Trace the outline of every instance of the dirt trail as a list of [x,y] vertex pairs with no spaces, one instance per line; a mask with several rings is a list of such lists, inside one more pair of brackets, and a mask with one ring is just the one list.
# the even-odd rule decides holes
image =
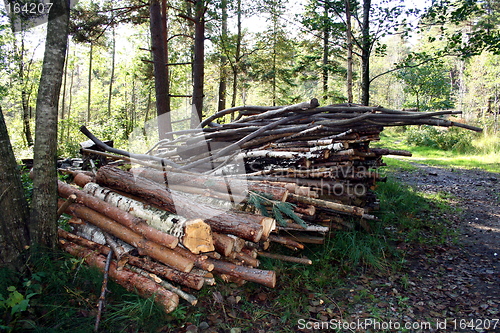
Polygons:
[[[483,171],[436,167],[415,163],[411,163],[417,167],[416,171],[402,172],[395,175],[399,180],[415,187],[420,191],[433,193],[440,192],[447,194],[453,205],[459,209],[457,215],[452,217],[453,225],[459,233],[457,245],[452,244],[442,247],[423,249],[410,249],[409,255],[411,288],[407,289],[412,314],[420,319],[431,317],[451,320],[474,319],[473,326],[457,331],[500,332],[500,321],[495,329],[488,329],[484,321],[489,320],[500,319],[500,174]],[[450,322],[447,331],[454,331],[452,322]]]
[[[401,325],[401,329],[369,330],[373,332],[500,332],[500,174],[476,170],[455,169],[436,167],[411,162],[417,169],[392,173],[393,177],[424,192],[441,193],[441,197],[445,196],[457,209],[455,214],[447,214],[445,217],[458,232],[458,242],[443,245],[407,244],[400,245],[407,261],[403,270],[399,272],[391,272],[387,275],[370,274],[349,278],[348,289],[334,297],[343,304],[342,310],[336,315],[343,321],[351,323],[368,319],[377,321],[382,324],[397,323]],[[429,220],[443,217],[428,215]],[[410,325],[408,330],[403,329],[405,325]]]

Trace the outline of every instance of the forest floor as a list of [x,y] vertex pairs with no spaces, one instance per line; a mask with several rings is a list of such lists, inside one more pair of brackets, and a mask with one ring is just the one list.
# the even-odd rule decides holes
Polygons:
[[[356,303],[350,310],[343,313],[343,321],[348,322],[356,321],[360,318],[373,318],[373,306],[380,308],[378,320],[382,323],[391,320],[404,328],[405,322],[412,326],[411,332],[500,332],[500,174],[487,172],[477,169],[457,169],[431,166],[413,162],[415,169],[394,174],[398,180],[414,187],[420,192],[445,194],[456,212],[447,218],[457,233],[455,242],[446,245],[432,246],[415,245],[402,243],[397,246],[405,251],[407,263],[399,275],[386,277],[368,276],[363,280],[355,279],[349,291],[354,299],[356,294],[372,295],[371,299],[379,302],[368,304]],[[429,219],[437,218],[430,215]]]
[[[409,170],[400,170],[390,174],[397,180],[413,187],[419,192],[434,194],[439,193],[451,207],[451,211],[428,213],[427,219],[446,219],[449,227],[455,235],[446,242],[401,242],[395,245],[404,255],[404,263],[400,269],[381,272],[369,270],[362,274],[346,274],[341,285],[330,288],[319,296],[304,288],[304,294],[310,299],[301,319],[291,318],[284,323],[282,313],[272,313],[272,295],[264,292],[249,297],[263,306],[260,318],[246,314],[239,304],[236,294],[229,293],[223,298],[219,292],[207,298],[212,301],[201,303],[214,311],[213,315],[202,319],[201,325],[187,325],[176,332],[310,332],[314,331],[349,332],[500,332],[500,174],[483,171],[431,166],[420,163],[410,162],[414,166]],[[253,328],[237,328],[242,319],[253,322]],[[216,309],[223,310],[216,314]]]

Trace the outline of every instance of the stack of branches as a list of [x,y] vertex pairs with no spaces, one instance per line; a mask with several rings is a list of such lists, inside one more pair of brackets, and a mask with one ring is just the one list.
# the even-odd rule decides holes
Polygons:
[[[378,208],[378,202],[373,190],[377,182],[385,180],[375,171],[383,164],[382,155],[412,156],[410,152],[380,148],[370,148],[370,142],[378,140],[383,127],[413,125],[457,126],[476,131],[481,129],[448,120],[447,116],[461,113],[456,111],[442,111],[429,113],[400,111],[349,104],[342,104],[319,107],[317,99],[308,102],[282,107],[244,106],[221,111],[205,120],[195,129],[173,132],[169,139],[160,141],[144,154],[137,154],[107,146],[83,126],[80,130],[100,148],[108,152],[82,151],[108,157],[118,163],[139,164],[128,172],[109,165],[100,168],[94,175],[75,174],[74,180],[83,190],[60,184],[60,195],[65,198],[76,193],[79,203],[71,203],[67,210],[77,221],[86,221],[74,228],[74,235],[81,237],[88,234],[78,229],[90,223],[110,235],[100,242],[112,246],[110,242],[112,236],[132,246],[125,267],[147,271],[142,275],[158,274],[155,270],[136,264],[146,259],[190,278],[177,278],[176,282],[192,280],[206,281],[212,270],[225,280],[241,283],[250,280],[273,288],[277,279],[273,271],[258,270],[258,255],[310,264],[310,259],[278,255],[269,251],[269,244],[273,242],[295,250],[303,249],[305,243],[323,244],[326,235],[334,229],[362,227],[369,230],[368,220],[376,220],[372,212]],[[93,248],[63,236],[65,244],[76,244],[84,249]],[[118,210],[131,216],[126,218],[110,212]],[[106,203],[105,209],[87,199]],[[228,123],[222,123],[230,114],[235,120]],[[82,256],[87,253],[70,250]],[[115,268],[120,269],[120,257]],[[198,272],[192,273],[193,265]]]
[[[196,202],[194,198],[146,178],[136,170],[132,172],[108,165],[99,168],[96,173],[64,170],[73,175],[73,186],[60,180],[58,184],[60,213],[69,214],[67,228],[59,230],[61,248],[103,270],[107,267],[110,277],[130,290],[136,290],[141,295],[150,296],[156,293],[156,300],[169,312],[176,308],[180,297],[192,304],[196,304],[196,298],[182,290],[177,284],[199,291],[205,284],[215,284],[214,276],[219,276],[223,281],[243,284],[250,281],[272,288],[276,286],[276,272],[259,269],[260,262],[257,255],[274,256],[266,252],[272,240],[284,242],[270,233],[276,228],[275,220],[269,217],[226,209],[200,202]],[[274,255],[280,259],[312,264],[309,259]],[[303,249],[302,244],[288,241],[287,246]],[[106,266],[106,255],[115,255],[115,260]],[[283,196],[287,191],[279,189],[273,196]],[[272,194],[272,189],[258,188]],[[176,214],[181,209],[183,216]]]

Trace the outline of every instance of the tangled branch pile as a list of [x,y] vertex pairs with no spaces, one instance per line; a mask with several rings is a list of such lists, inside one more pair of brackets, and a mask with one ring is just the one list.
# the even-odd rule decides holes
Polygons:
[[[252,281],[274,288],[276,281],[276,272],[258,269],[258,255],[309,264],[308,258],[281,256],[268,252],[271,241],[296,250],[304,249],[304,243],[323,243],[325,235],[333,229],[362,227],[369,230],[368,220],[376,220],[372,212],[378,208],[378,202],[373,190],[377,181],[384,181],[375,170],[383,165],[382,156],[388,154],[410,156],[410,152],[370,147],[370,142],[378,140],[383,127],[413,125],[457,126],[477,131],[481,129],[442,118],[459,112],[445,111],[428,113],[399,111],[348,104],[319,107],[317,99],[285,107],[266,107],[246,106],[221,111],[203,121],[198,128],[170,133],[169,139],[161,140],[145,154],[136,154],[109,147],[82,126],[82,131],[100,148],[114,154],[84,149],[85,153],[104,155],[112,159],[136,163],[143,166],[126,171],[108,165],[100,168],[95,175],[76,172],[74,180],[83,190],[59,183],[60,197],[67,198],[75,194],[77,203],[60,203],[64,210],[73,216],[72,233],[61,231],[61,243],[64,249],[76,255],[93,258],[89,262],[103,268],[106,256],[112,248],[118,259],[110,268],[110,276],[128,287],[141,285],[138,291],[147,296],[158,290],[157,298],[169,312],[175,308],[179,295],[194,304],[196,298],[163,281],[167,279],[194,289],[200,289],[206,283],[213,283],[213,272],[227,281],[241,283]],[[236,120],[223,124],[213,123],[230,115]]]

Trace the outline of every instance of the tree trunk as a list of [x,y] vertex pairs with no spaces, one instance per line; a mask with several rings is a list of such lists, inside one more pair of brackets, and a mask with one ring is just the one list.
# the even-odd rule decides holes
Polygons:
[[204,51],[205,29],[204,13],[205,11],[204,0],[197,0],[195,3],[195,17],[194,21],[195,25],[194,50],[193,70],[193,96],[192,100],[193,104],[193,108],[191,116],[191,128],[196,128],[203,118],[204,78]]
[[115,66],[116,50],[116,46],[115,31],[113,27],[112,34],[112,56],[111,71],[109,87],[108,101],[107,110],[107,116],[110,117],[111,115],[111,107],[112,95],[113,87],[115,72]]
[[162,139],[171,137],[168,133],[172,132],[169,95],[169,86],[167,74],[167,69],[165,55],[165,45],[166,41],[163,39],[164,33],[163,34],[161,11],[159,0],[151,0],[150,5],[150,28],[152,43],[152,47],[154,68],[156,99],[156,104],[158,120],[158,124],[159,138]]
[[88,83],[88,87],[87,108],[87,124],[91,123],[90,122],[91,114],[91,93],[92,75],[93,55],[93,44],[94,43],[90,42],[89,61],[89,66]]
[[[62,96],[61,111],[60,115],[60,119],[64,119],[65,117],[66,97],[67,75],[68,64],[69,52],[69,43],[66,52],[64,69],[63,74],[63,78],[62,89],[63,87]],[[60,137],[62,138],[62,134]]]
[[23,37],[21,40],[21,48],[22,49],[18,50],[16,42],[14,40],[14,49],[16,54],[17,52],[19,59],[19,78],[21,82],[21,97],[23,125],[23,131],[26,142],[30,148],[33,144],[33,140],[31,132],[30,123],[31,116],[30,112],[29,103],[29,99],[30,93],[27,92],[27,87],[25,74],[26,70],[25,69],[24,56],[25,52],[24,39]]
[[323,67],[322,71],[323,87],[323,101],[327,103],[328,97],[328,69],[329,47],[330,28],[329,24],[328,9],[329,4],[325,2],[324,7],[324,16],[323,23],[324,27],[323,36]]
[[[218,105],[217,109],[220,111],[226,109],[226,104],[227,82],[227,75],[226,64],[227,60],[226,56],[222,53],[220,57],[220,73],[218,95]],[[227,33],[228,29],[227,24],[228,17],[227,10],[227,0],[221,0],[222,18],[221,44],[224,45],[227,43]]]
[[29,215],[28,208],[15,158],[10,142],[6,126],[1,108],[0,109],[0,212],[0,266],[11,266],[14,268],[20,268],[21,260],[20,255],[30,243],[27,225]]
[[352,90],[353,84],[353,51],[352,34],[351,19],[351,15],[350,0],[345,0],[346,16],[346,24],[347,32],[346,30],[347,44],[347,91],[348,103],[353,103],[353,94]]
[[362,62],[362,104],[366,106],[370,105],[369,104],[370,92],[370,60],[371,48],[372,44],[370,34],[370,18],[371,0],[363,0],[363,12],[362,35],[362,52],[361,56]]
[[57,131],[58,103],[63,73],[68,37],[69,9],[65,0],[54,0],[49,16],[47,28],[47,35],[44,58],[38,92],[36,107],[36,133],[34,150],[33,187],[34,186],[30,224],[30,234],[32,238],[32,243],[54,248],[57,243],[57,155]]

